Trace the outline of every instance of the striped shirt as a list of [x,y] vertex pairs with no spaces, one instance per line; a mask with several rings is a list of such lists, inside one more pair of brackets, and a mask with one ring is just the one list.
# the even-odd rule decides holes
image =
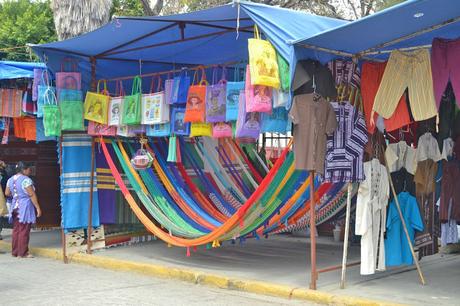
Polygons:
[[327,149],[325,165],[325,174],[324,181],[336,183],[343,182],[360,182],[364,180],[363,162],[364,148],[368,140],[368,135],[363,114],[348,102],[344,103],[332,102],[331,104],[335,112],[338,125],[338,127],[334,133],[327,137]]

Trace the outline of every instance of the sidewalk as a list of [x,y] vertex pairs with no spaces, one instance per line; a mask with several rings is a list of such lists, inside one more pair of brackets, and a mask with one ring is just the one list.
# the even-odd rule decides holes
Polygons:
[[[93,255],[80,254],[73,256],[72,261],[119,270],[128,270],[186,280],[198,283],[265,294],[308,299],[317,303],[368,304],[375,300],[417,305],[430,305],[434,304],[447,305],[459,304],[460,296],[459,286],[460,280],[460,255],[439,255],[423,258],[421,264],[427,282],[427,286],[420,285],[416,270],[412,267],[390,271],[366,277],[359,276],[359,266],[349,268],[347,274],[347,288],[343,290],[339,289],[340,271],[336,271],[320,274],[318,282],[318,292],[307,290],[310,278],[309,263],[309,251],[308,239],[285,236],[274,236],[269,239],[255,240],[247,240],[243,245],[226,242],[219,248],[207,250],[202,247],[196,252],[191,251],[191,257],[186,257],[186,249],[174,247],[169,248],[162,241],[154,241],[137,245],[112,248],[95,252]],[[342,245],[335,243],[328,237],[319,237],[317,250],[318,268],[341,264]],[[49,252],[40,252],[50,257],[56,257],[61,254],[60,247],[60,235],[58,231],[52,232],[37,232],[32,234],[31,245],[35,247],[47,248]],[[351,246],[349,254],[349,262],[359,261],[359,246]],[[5,242],[0,247],[5,250]]]

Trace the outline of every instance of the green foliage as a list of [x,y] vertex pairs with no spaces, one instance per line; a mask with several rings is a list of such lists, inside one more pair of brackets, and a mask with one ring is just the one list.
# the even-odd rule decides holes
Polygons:
[[143,16],[144,14],[144,9],[141,1],[139,0],[113,0],[113,4],[112,9],[111,16]]
[[[4,49],[25,46],[27,43],[38,44],[50,42],[56,40],[56,37],[52,13],[49,1],[18,0],[14,1],[8,0],[0,3],[0,49]],[[26,48],[14,49],[2,52],[0,50],[0,58],[10,60],[16,60],[20,61],[29,59],[29,54]]]

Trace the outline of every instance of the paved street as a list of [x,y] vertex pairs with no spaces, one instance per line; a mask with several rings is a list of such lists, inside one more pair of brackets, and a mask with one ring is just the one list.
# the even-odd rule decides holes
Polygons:
[[309,305],[304,302],[220,289],[203,286],[177,281],[154,278],[136,274],[116,272],[74,264],[65,265],[57,261],[43,258],[23,259],[12,258],[9,254],[0,254],[0,302],[1,306],[10,305],[241,305]]

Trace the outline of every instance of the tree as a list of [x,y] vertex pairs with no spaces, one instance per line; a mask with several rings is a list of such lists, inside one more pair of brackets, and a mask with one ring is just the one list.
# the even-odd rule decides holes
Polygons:
[[5,51],[0,52],[0,57],[5,60],[12,60],[23,61],[28,60],[30,56],[25,46],[27,43],[38,44],[50,42],[56,40],[52,12],[47,1],[43,2],[39,2],[31,0],[21,0],[17,1],[6,1],[0,2],[0,49]]
[[53,12],[56,31],[60,40],[66,39],[80,35],[96,29],[107,23],[110,19],[111,15],[110,14],[112,6],[112,0],[53,0],[51,3],[51,8]]

